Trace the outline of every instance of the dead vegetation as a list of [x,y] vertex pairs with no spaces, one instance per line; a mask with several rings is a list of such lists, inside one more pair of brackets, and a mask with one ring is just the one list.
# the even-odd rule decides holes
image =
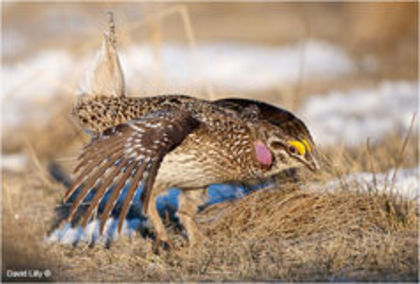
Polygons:
[[373,147],[368,155],[364,146],[350,150],[342,150],[341,154],[325,151],[323,174],[315,176],[303,170],[299,183],[282,183],[276,188],[257,191],[242,199],[210,206],[198,214],[197,218],[205,239],[197,247],[190,248],[180,232],[171,224],[170,237],[173,241],[174,247],[157,255],[153,252],[153,240],[143,238],[138,234],[131,238],[124,238],[114,242],[110,249],[105,249],[102,243],[90,249],[84,243],[75,248],[68,245],[45,245],[43,240],[53,215],[53,209],[65,190],[63,186],[56,183],[32,161],[24,175],[4,172],[3,189],[3,267],[16,269],[30,267],[52,270],[52,277],[44,280],[65,281],[323,281],[418,281],[418,206],[415,200],[402,199],[375,191],[369,193],[357,188],[349,188],[344,184],[335,192],[308,191],[306,186],[313,182],[322,182],[341,177],[349,171],[369,170],[369,159],[374,158],[376,170],[393,168],[399,154],[403,154],[402,165],[407,168],[415,165],[417,154],[417,137],[409,137],[405,152],[401,152],[402,138],[390,135],[386,142]]
[[151,239],[144,239],[137,235],[131,239],[126,238],[115,242],[108,251],[100,244],[90,250],[85,243],[76,248],[66,245],[46,245],[42,243],[46,227],[52,215],[52,208],[61,190],[56,186],[46,191],[46,184],[34,185],[14,182],[2,184],[7,192],[5,198],[11,200],[12,207],[5,205],[3,224],[4,267],[46,267],[52,271],[53,280],[68,281],[265,281],[273,280],[290,281],[385,281],[416,281],[418,270],[418,215],[415,201],[397,201],[389,196],[375,193],[359,193],[343,190],[332,193],[306,191],[291,185],[275,189],[256,192],[240,200],[212,206],[204,210],[197,217],[206,239],[196,247],[190,248],[178,232],[172,230],[171,237],[175,244],[172,250],[154,254]]

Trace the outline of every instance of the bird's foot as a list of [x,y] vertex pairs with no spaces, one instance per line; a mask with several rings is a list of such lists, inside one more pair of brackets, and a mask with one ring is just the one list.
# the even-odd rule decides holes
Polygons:
[[153,250],[155,254],[159,254],[161,250],[168,251],[172,248],[174,247],[169,239],[164,239],[157,237],[156,238],[153,245]]

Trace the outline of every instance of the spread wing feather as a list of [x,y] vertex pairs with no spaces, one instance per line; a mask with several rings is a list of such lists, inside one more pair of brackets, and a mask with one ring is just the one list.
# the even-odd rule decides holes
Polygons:
[[64,196],[64,203],[69,202],[71,198],[79,188],[78,193],[72,205],[67,219],[70,223],[87,195],[93,194],[88,208],[82,218],[81,225],[86,226],[92,214],[108,191],[111,191],[100,217],[101,221],[100,232],[102,234],[107,219],[127,184],[131,184],[124,199],[118,223],[118,230],[121,231],[123,222],[139,186],[143,184],[143,191],[141,197],[143,204],[143,210],[147,211],[151,191],[161,163],[165,155],[176,147],[198,126],[198,122],[185,110],[167,110],[150,113],[139,119],[120,124],[104,131],[90,142],[79,157],[80,161],[75,170],[77,177]]

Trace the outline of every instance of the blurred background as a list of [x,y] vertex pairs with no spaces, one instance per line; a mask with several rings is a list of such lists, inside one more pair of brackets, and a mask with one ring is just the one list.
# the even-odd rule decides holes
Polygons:
[[417,62],[418,58],[417,29],[417,3],[230,3],[165,4],[131,3],[124,4],[114,3],[7,3],[3,4],[2,56],[3,62],[3,138],[3,153],[19,153],[27,140],[40,155],[54,155],[60,147],[67,147],[80,133],[70,120],[69,114],[81,80],[100,46],[103,32],[107,26],[106,11],[114,11],[116,21],[120,54],[130,96],[143,96],[170,93],[183,93],[206,98],[232,97],[236,96],[257,98],[298,112],[304,119],[311,120],[315,138],[321,144],[336,143],[352,145],[365,141],[367,136],[377,139],[399,128],[407,129],[412,114],[417,108]]

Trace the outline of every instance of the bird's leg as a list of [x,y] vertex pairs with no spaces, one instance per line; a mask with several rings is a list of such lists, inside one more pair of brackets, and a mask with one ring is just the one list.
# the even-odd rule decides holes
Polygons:
[[203,203],[205,196],[206,189],[198,189],[194,190],[183,190],[179,197],[179,204],[177,214],[178,218],[179,216],[180,221],[187,233],[190,244],[192,246],[196,244],[204,238],[204,237],[198,228],[194,218],[199,206]]
[[155,231],[156,236],[155,245],[155,250],[158,250],[159,246],[167,247],[170,246],[169,239],[168,235],[156,207],[156,200],[160,191],[156,190],[152,192],[150,197],[149,204],[147,211],[147,215]]

